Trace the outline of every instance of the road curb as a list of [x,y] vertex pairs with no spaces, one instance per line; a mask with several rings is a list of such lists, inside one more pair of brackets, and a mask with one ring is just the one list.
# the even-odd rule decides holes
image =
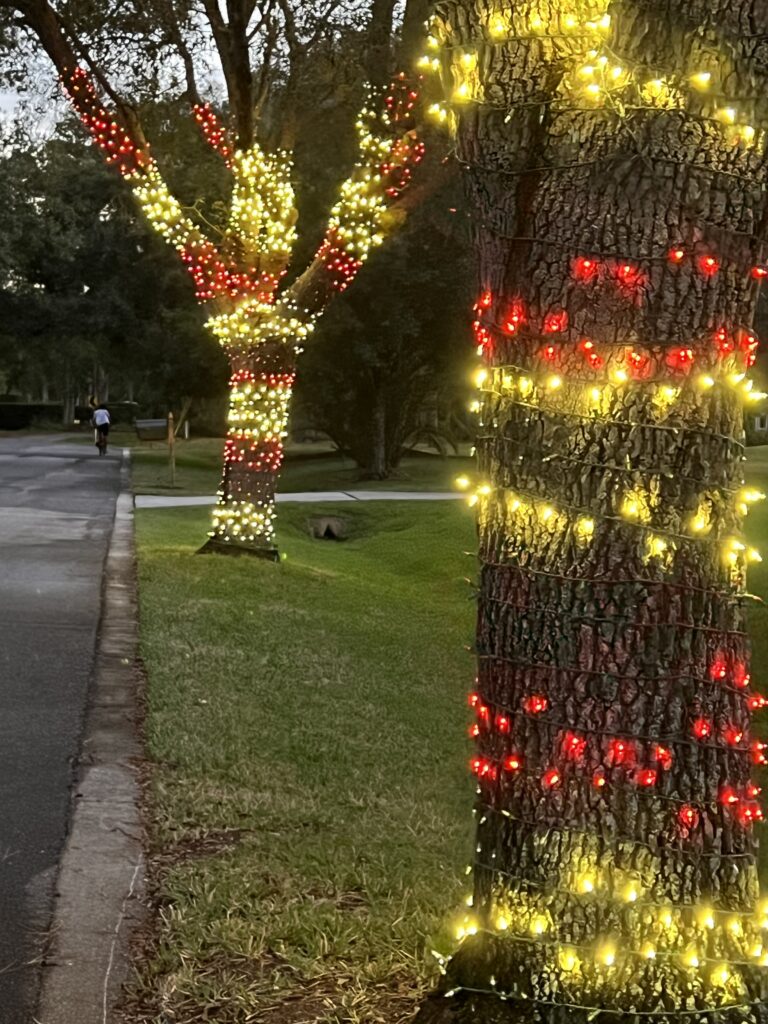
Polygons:
[[97,645],[93,686],[87,714],[70,830],[60,866],[53,917],[51,948],[43,967],[40,996],[35,1021],[39,1024],[107,1024],[128,971],[128,945],[132,930],[143,918],[144,861],[138,772],[142,751],[137,732],[139,713],[137,656],[138,626],[132,496],[129,485],[129,460],[124,457],[113,531],[105,564],[102,614]]

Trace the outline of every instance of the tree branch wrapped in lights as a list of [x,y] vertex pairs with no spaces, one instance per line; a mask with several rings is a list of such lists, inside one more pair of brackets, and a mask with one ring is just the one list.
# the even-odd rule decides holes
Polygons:
[[423,1009],[419,1021],[568,1024],[602,1021],[744,1024],[768,1021],[768,904],[759,897],[756,827],[764,815],[755,775],[767,749],[752,733],[752,716],[767,703],[750,676],[745,604],[747,566],[760,557],[744,539],[743,519],[761,494],[743,480],[743,405],[762,398],[748,378],[758,345],[752,327],[759,283],[766,274],[768,66],[758,41],[768,35],[768,5],[731,0],[496,2],[492,0],[439,0],[420,68],[441,76],[444,94],[430,112],[453,133],[474,213],[480,288],[473,318],[478,360],[478,478],[461,480],[478,515],[481,561],[477,634],[478,675],[470,700],[478,819],[471,894],[457,924],[458,945],[443,961],[444,984]]

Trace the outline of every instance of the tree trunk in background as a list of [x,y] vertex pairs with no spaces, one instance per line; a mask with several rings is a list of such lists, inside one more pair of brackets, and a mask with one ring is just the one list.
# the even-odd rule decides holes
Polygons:
[[65,427],[71,427],[75,421],[76,403],[76,397],[69,382],[66,381],[62,394],[62,425]]
[[231,377],[227,435],[225,446],[222,478],[210,536],[202,553],[254,553],[273,560],[278,558],[274,527],[277,484],[282,463],[296,363],[300,345],[298,337],[282,340],[264,340],[238,351],[230,350]]
[[750,736],[751,711],[760,701],[749,680],[744,592],[747,551],[742,545],[744,372],[754,360],[753,320],[766,219],[765,94],[768,7],[741,0],[497,5],[481,0],[443,0],[434,27],[449,91],[457,90],[458,150],[474,211],[480,290],[474,325],[482,355],[477,499],[481,558],[474,707],[478,785],[473,896],[441,992],[423,1008],[420,1021],[579,1023],[595,1021],[744,1023],[766,1021],[768,922],[759,907],[754,824],[762,815],[751,778],[763,752]]
[[372,0],[366,45],[366,73],[370,84],[379,87],[384,86],[389,79],[392,70],[391,66],[393,58],[393,23],[396,0]]
[[387,440],[387,407],[385,389],[380,386],[376,388],[374,399],[374,405],[371,411],[371,457],[366,476],[370,479],[379,480],[387,479],[390,473]]

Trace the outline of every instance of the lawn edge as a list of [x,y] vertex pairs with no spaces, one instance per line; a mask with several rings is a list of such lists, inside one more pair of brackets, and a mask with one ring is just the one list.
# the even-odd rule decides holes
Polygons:
[[98,634],[94,672],[73,799],[71,825],[60,865],[52,924],[50,949],[43,966],[40,995],[35,1020],[39,1024],[108,1024],[128,973],[130,936],[145,916],[142,899],[145,885],[144,837],[140,811],[141,796],[139,774],[143,752],[139,734],[141,721],[136,569],[129,451],[123,449],[121,484],[105,566],[102,595],[102,615]]

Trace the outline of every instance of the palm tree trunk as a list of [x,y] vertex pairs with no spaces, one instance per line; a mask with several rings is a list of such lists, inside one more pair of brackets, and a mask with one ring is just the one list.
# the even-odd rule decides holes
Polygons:
[[[421,1021],[584,1023],[591,1020],[745,1022],[768,1021],[764,916],[759,905],[754,824],[762,815],[752,777],[763,752],[750,735],[751,712],[760,702],[749,681],[744,591],[747,550],[742,544],[744,374],[754,360],[753,320],[765,213],[765,143],[744,125],[725,126],[689,86],[705,59],[703,28],[724,47],[711,69],[720,89],[746,93],[749,42],[738,38],[735,3],[615,4],[611,65],[600,63],[600,42],[568,42],[560,21],[526,33],[517,22],[489,29],[485,2],[442,2],[437,29],[452,47],[443,58],[457,80],[464,51],[477,55],[462,65],[484,69],[471,88],[488,101],[467,106],[459,119],[458,147],[475,213],[480,290],[475,328],[482,355],[477,494],[481,561],[472,729],[476,737],[477,823],[472,899],[439,996],[424,1009]],[[598,102],[585,85],[599,83],[605,97],[614,81],[617,95]],[[754,116],[745,100],[737,118]]]

